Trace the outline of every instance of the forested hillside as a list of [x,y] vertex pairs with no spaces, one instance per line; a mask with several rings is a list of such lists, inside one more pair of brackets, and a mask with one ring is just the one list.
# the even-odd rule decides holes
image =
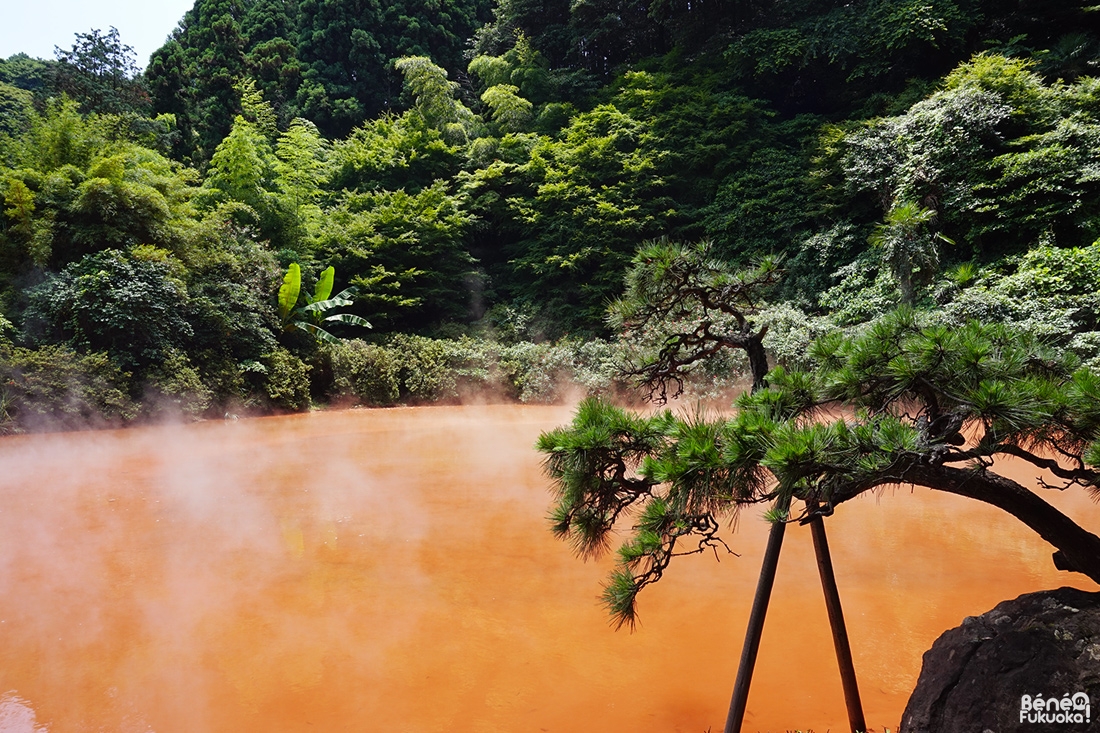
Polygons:
[[[605,314],[637,249],[645,240],[710,241],[710,255],[737,265],[779,255],[783,279],[755,310],[772,329],[765,344],[774,360],[796,359],[811,336],[868,322],[901,304],[937,312],[939,318],[1016,322],[1092,361],[1100,353],[1100,79],[1100,11],[1084,2],[962,0],[744,1],[471,0],[379,3],[362,0],[199,0],[143,70],[115,31],[91,30],[51,61],[16,55],[0,63],[0,422],[9,429],[124,421],[168,410],[201,416],[237,409],[301,409],[324,399],[385,404],[457,394],[460,383],[500,383],[521,399],[552,397],[554,376],[604,385],[615,358]],[[370,330],[342,318],[323,320],[335,311],[371,322]]]

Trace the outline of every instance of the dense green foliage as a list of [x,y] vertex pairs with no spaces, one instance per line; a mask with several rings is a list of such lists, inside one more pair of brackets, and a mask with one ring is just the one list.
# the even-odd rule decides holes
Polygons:
[[388,405],[404,401],[446,401],[487,397],[514,399],[524,402],[542,402],[563,399],[571,389],[606,395],[621,393],[623,386],[616,378],[616,349],[605,341],[563,341],[555,344],[523,342],[508,344],[466,337],[455,339],[437,339],[399,334],[378,345],[356,339],[343,341],[324,347],[321,364],[331,380],[324,385],[328,397],[341,404]]
[[[377,403],[451,391],[416,391],[386,371],[395,338],[432,337],[445,343],[477,334],[504,392],[517,393],[510,366],[538,351],[611,336],[606,307],[624,295],[623,274],[647,239],[707,243],[697,273],[753,273],[767,260],[769,288],[741,305],[773,362],[796,364],[815,335],[837,328],[857,329],[901,304],[942,310],[943,317],[1009,322],[1056,339],[1091,364],[1100,363],[1093,242],[1100,236],[1100,86],[1100,13],[1086,3],[894,0],[610,3],[524,0],[372,3],[349,0],[198,0],[143,72],[116,30],[90,31],[49,62],[17,55],[0,62],[0,300],[13,349],[62,348],[87,357],[107,353],[132,401],[154,393],[184,412],[300,407],[338,393]],[[320,313],[310,304],[330,267],[340,316],[322,328],[333,337],[367,339],[347,354],[314,338]],[[333,386],[332,365],[365,361],[382,371]],[[299,266],[300,298],[280,312],[279,285],[292,262]],[[626,351],[650,348],[663,315],[626,336]]]
[[133,49],[121,42],[117,29],[112,27],[106,34],[96,30],[76,34],[77,41],[70,51],[59,51],[54,73],[53,85],[57,91],[79,101],[83,112],[124,113],[139,114],[147,110],[149,101],[143,82],[138,76]]
[[172,276],[172,262],[154,249],[152,257],[136,257],[115,249],[107,249],[81,258],[29,293],[30,304],[25,314],[29,331],[37,342],[54,343],[63,342],[80,351],[111,353],[123,369],[146,369],[163,361],[171,350],[181,348],[194,332],[182,312],[186,302],[185,284]]
[[350,0],[197,0],[164,46],[152,55],[146,76],[158,110],[175,114],[183,133],[176,150],[182,156],[206,161],[242,109],[235,87],[242,79],[253,78],[284,124],[298,116],[310,119],[327,134],[343,136],[363,121],[398,105],[402,85],[392,63],[400,57],[431,54],[453,72],[463,68],[462,49],[478,25],[489,17],[487,0],[463,0],[433,3],[406,1],[380,3]]

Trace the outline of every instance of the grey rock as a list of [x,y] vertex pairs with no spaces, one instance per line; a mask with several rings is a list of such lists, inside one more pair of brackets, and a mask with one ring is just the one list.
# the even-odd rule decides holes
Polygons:
[[[1100,594],[1069,588],[1028,594],[1003,602],[981,616],[967,617],[960,626],[944,633],[924,656],[919,680],[902,717],[899,733],[1014,733],[1086,733],[1100,730]],[[1089,695],[1089,722],[1021,722],[1022,696],[1060,699],[1082,691]]]

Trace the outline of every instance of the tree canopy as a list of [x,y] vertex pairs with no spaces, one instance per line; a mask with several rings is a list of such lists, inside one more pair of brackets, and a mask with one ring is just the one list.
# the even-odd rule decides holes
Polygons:
[[184,133],[176,150],[180,155],[201,161],[207,160],[241,108],[233,86],[246,78],[254,79],[284,125],[296,117],[307,118],[326,134],[343,136],[369,118],[400,107],[401,80],[392,63],[401,57],[430,54],[452,72],[463,68],[462,49],[478,25],[489,17],[487,0],[436,3],[408,2],[387,3],[329,0],[198,0],[162,48],[153,54],[146,76],[158,110],[175,114]]
[[141,114],[150,103],[137,67],[133,48],[122,43],[117,28],[111,27],[105,34],[94,28],[90,33],[76,33],[76,42],[70,50],[57,49],[57,64],[54,68],[56,90],[78,101],[83,112],[122,113]]

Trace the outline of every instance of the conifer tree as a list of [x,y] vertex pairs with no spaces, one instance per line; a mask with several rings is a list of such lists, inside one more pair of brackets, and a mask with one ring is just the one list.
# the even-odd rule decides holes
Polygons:
[[[762,389],[745,394],[736,402],[737,412],[731,419],[678,418],[668,411],[652,416],[637,415],[594,398],[581,403],[572,424],[541,435],[538,445],[558,497],[552,513],[553,529],[585,557],[608,549],[613,528],[628,523],[632,531],[618,551],[619,562],[607,584],[603,599],[617,624],[634,624],[638,591],[660,579],[674,556],[724,548],[719,530],[746,506],[767,502],[783,506],[792,499],[802,503],[792,517],[772,511],[770,521],[804,521],[836,511],[845,501],[889,485],[915,485],[987,502],[1015,516],[1054,547],[1054,566],[1100,581],[1100,539],[1041,498],[1049,490],[1079,489],[1100,498],[1100,376],[1026,332],[972,321],[958,327],[924,326],[911,310],[903,309],[877,322],[859,337],[834,333],[813,343],[809,369],[772,369]],[[1004,468],[1007,458],[1027,462],[1040,477],[1034,490],[1011,478]]]

